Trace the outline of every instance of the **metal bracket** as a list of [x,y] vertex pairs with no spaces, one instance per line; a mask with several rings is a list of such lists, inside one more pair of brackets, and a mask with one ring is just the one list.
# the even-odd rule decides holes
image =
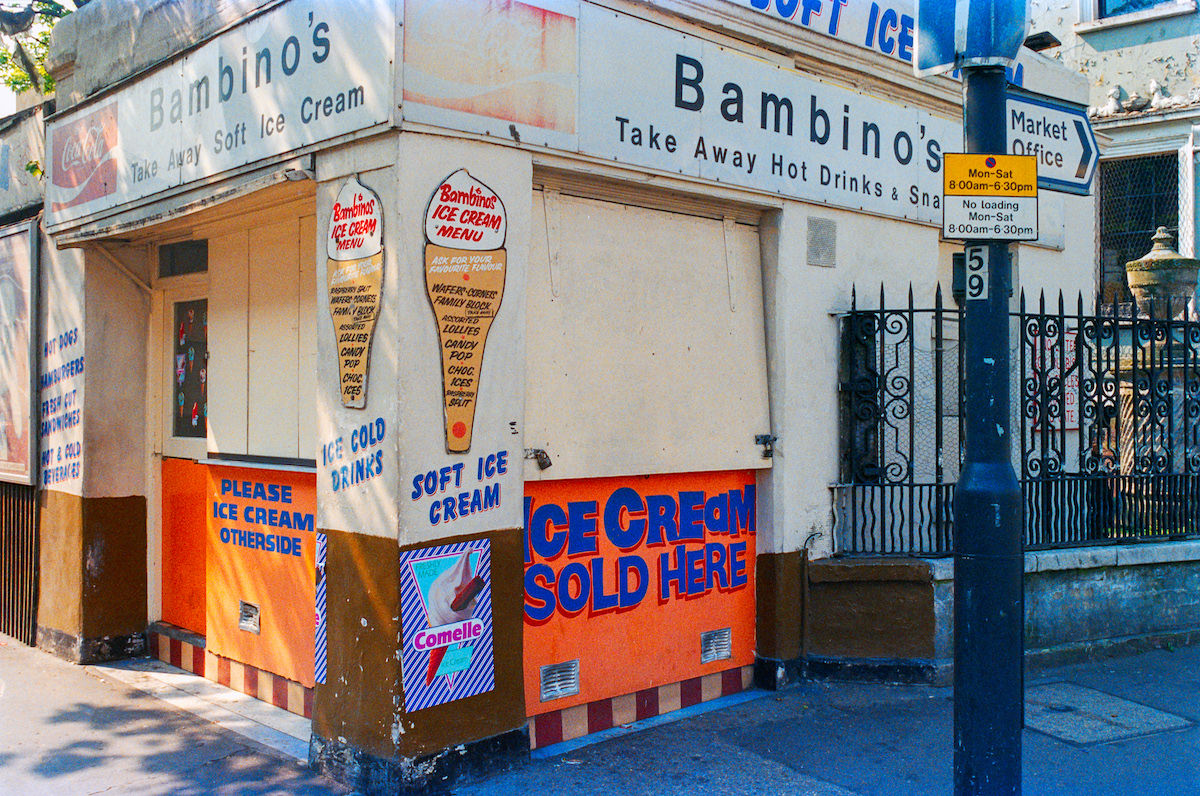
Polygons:
[[548,454],[544,449],[534,448],[526,448],[524,451],[524,458],[528,460],[534,460],[540,470],[544,470],[552,466],[553,462]]
[[774,452],[774,444],[778,439],[777,435],[769,434],[759,434],[755,436],[755,443],[763,447],[762,458],[773,458]]

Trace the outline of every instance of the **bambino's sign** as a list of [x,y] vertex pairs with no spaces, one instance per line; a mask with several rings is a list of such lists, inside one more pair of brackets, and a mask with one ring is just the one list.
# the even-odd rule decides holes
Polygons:
[[387,122],[390,117],[395,4],[384,0],[294,0],[277,4],[206,41],[173,60],[120,84],[102,100],[69,108],[48,124],[47,141],[50,161],[46,191],[48,225],[52,227],[330,139]]

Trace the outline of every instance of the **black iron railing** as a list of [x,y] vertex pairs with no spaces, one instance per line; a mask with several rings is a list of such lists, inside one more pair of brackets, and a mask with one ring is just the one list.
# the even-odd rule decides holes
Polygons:
[[[1032,310],[1022,295],[1013,319],[1013,393],[1014,465],[1022,485],[1026,549],[1038,549],[1189,537],[1200,533],[1200,327],[1183,306],[1098,305],[1086,313],[1081,297],[1069,313],[1061,296],[1052,308],[1041,298]],[[953,549],[953,495],[962,457],[961,310],[945,304],[939,287],[932,308],[916,307],[910,287],[906,302],[891,308],[881,288],[877,308],[861,309],[856,295],[842,321],[840,397],[840,480],[834,489],[835,541],[840,554],[947,555]]]
[[34,487],[0,482],[0,631],[30,645],[35,644],[38,592],[38,557],[36,489]]

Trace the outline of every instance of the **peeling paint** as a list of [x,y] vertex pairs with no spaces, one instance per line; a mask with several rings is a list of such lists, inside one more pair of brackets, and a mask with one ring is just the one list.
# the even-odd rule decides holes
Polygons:
[[[1087,75],[1091,87],[1089,104],[1095,118],[1149,116],[1181,108],[1200,107],[1200,72],[1197,52],[1200,48],[1200,14],[1193,13],[1136,24],[1092,27],[1080,33],[1074,29],[1081,20],[1078,3],[1053,0],[1034,0],[1029,4],[1033,30],[1049,32],[1062,42],[1061,46],[1047,50],[1043,54],[1060,61],[1068,68]],[[1113,91],[1117,92],[1118,103],[1112,103]],[[1159,87],[1157,91],[1150,87],[1153,80]]]
[[95,540],[92,544],[88,546],[85,567],[87,574],[91,579],[99,576],[103,568],[104,539],[100,538]]

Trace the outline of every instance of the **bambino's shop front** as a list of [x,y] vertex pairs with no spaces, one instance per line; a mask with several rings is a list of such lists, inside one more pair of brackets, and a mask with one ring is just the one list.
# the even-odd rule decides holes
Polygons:
[[[127,548],[98,568],[95,583],[115,595],[134,583],[145,606],[103,630],[168,662],[312,719],[312,762],[335,776],[412,776],[404,761],[429,759],[434,773],[461,765],[448,751],[466,743],[470,755],[501,758],[747,689],[757,654],[756,571],[770,434],[763,272],[766,206],[730,191],[710,194],[597,173],[552,152],[580,143],[581,111],[613,101],[596,93],[603,75],[580,71],[580,37],[589,47],[657,30],[636,17],[557,0],[490,7],[470,19],[448,19],[443,3],[294,0],[262,8],[235,24],[196,20],[196,38],[165,58],[108,84],[91,70],[63,71],[59,113],[50,121],[46,228],[53,243],[47,336],[77,330],[72,344],[88,354],[71,383],[46,387],[79,390],[81,467],[54,500],[88,532],[107,532]],[[441,52],[470,43],[462,56],[489,75],[498,51],[484,43],[497,31],[525,42],[532,31],[540,56],[513,64],[516,89],[464,99]],[[89,530],[88,505],[121,511],[120,529]],[[497,141],[489,132],[495,115],[511,117],[512,132]],[[88,635],[50,611],[61,636]],[[75,58],[104,56],[80,38]]]
[[[528,757],[531,751],[788,679],[801,660],[801,570],[807,555],[833,553],[830,486],[838,480],[838,319],[854,283],[947,276],[952,248],[940,241],[941,155],[961,138],[959,89],[947,79],[921,84],[891,54],[762,13],[757,4],[567,0],[295,0],[243,4],[162,4],[133,12],[111,0],[95,0],[57,25],[51,60],[60,94],[47,134],[40,404],[79,411],[44,444],[66,453],[42,492],[39,643],[77,661],[147,653],[311,719],[310,764],[362,790],[436,785]],[[131,26],[145,47],[122,44]]]

